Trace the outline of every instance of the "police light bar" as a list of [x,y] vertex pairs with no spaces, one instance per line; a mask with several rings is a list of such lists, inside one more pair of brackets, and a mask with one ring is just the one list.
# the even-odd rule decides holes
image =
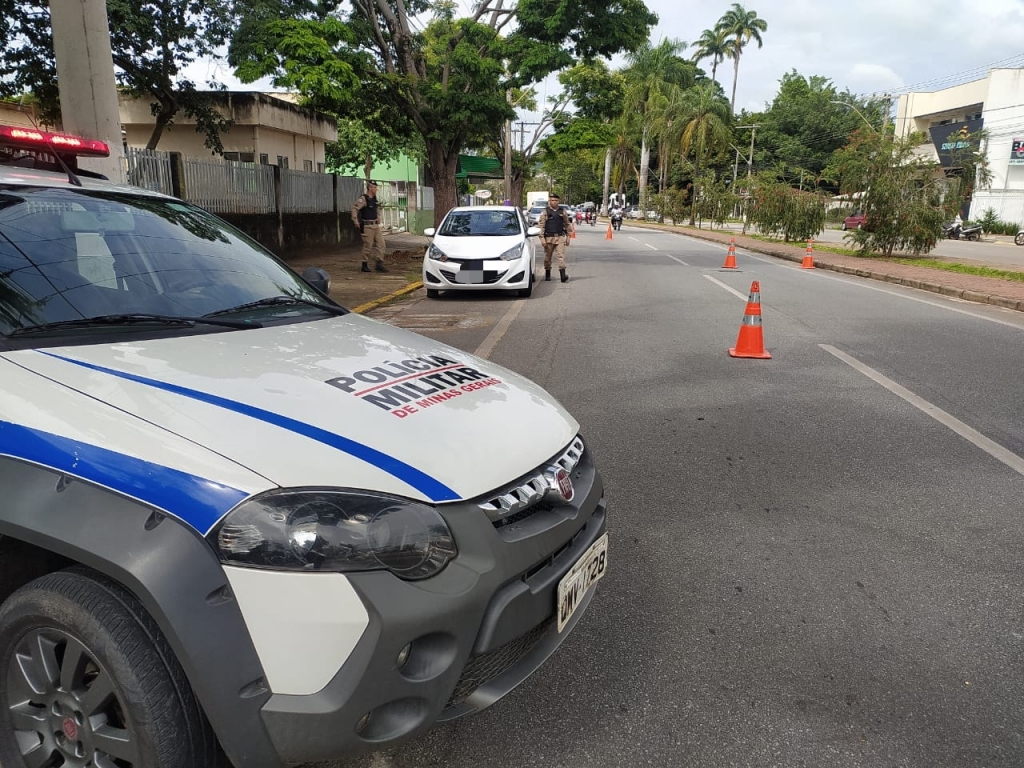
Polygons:
[[0,125],[0,146],[16,147],[25,150],[58,152],[65,155],[109,157],[109,147],[105,142],[73,136],[17,127]]

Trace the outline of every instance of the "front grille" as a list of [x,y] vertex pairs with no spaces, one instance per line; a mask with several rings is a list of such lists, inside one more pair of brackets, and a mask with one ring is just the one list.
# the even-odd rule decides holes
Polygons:
[[581,437],[577,436],[562,454],[478,505],[489,517],[496,528],[501,528],[511,523],[520,521],[538,512],[552,509],[550,505],[542,503],[552,487],[549,480],[549,475],[554,468],[561,468],[570,474],[579,463],[584,451],[584,444]]
[[445,707],[454,707],[464,702],[475,690],[509,669],[530,652],[551,628],[554,622],[553,617],[523,635],[490,652],[471,657]]

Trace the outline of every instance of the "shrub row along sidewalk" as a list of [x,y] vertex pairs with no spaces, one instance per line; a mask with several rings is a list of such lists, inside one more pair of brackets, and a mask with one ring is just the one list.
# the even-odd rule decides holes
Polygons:
[[[978,303],[984,303],[1024,312],[1024,282],[959,273],[922,266],[899,264],[883,258],[869,258],[836,254],[828,251],[813,251],[815,267],[929,291]],[[634,226],[673,232],[712,242],[728,244],[734,236],[738,248],[801,263],[805,254],[806,244],[769,242],[729,232],[713,231],[681,226],[630,223]]]

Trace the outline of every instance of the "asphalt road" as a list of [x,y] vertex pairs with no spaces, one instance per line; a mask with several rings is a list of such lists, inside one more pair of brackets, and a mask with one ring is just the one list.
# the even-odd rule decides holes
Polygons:
[[[570,283],[540,283],[532,299],[467,294],[435,301],[413,299],[379,316],[491,358],[540,382],[575,414],[605,478],[609,508],[610,568],[587,615],[555,656],[521,687],[481,715],[441,727],[397,750],[321,767],[616,768],[623,766],[992,767],[1024,765],[1024,628],[1021,617],[1024,478],[1023,315],[739,252],[739,271],[721,271],[723,248],[666,233],[624,229],[609,243],[600,229],[584,228],[570,250]],[[731,359],[752,280],[760,280],[764,339],[772,360]]]

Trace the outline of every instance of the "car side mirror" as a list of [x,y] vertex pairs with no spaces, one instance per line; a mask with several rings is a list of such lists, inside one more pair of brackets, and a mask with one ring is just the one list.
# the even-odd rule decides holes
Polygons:
[[433,237],[436,233],[436,229],[434,228],[426,228],[424,231],[423,235],[429,237]]
[[302,278],[318,292],[325,297],[329,297],[330,287],[330,276],[324,269],[317,267],[308,267],[302,273]]
[[532,226],[527,229],[527,236],[531,237],[540,236],[541,232],[540,228],[536,226]]

